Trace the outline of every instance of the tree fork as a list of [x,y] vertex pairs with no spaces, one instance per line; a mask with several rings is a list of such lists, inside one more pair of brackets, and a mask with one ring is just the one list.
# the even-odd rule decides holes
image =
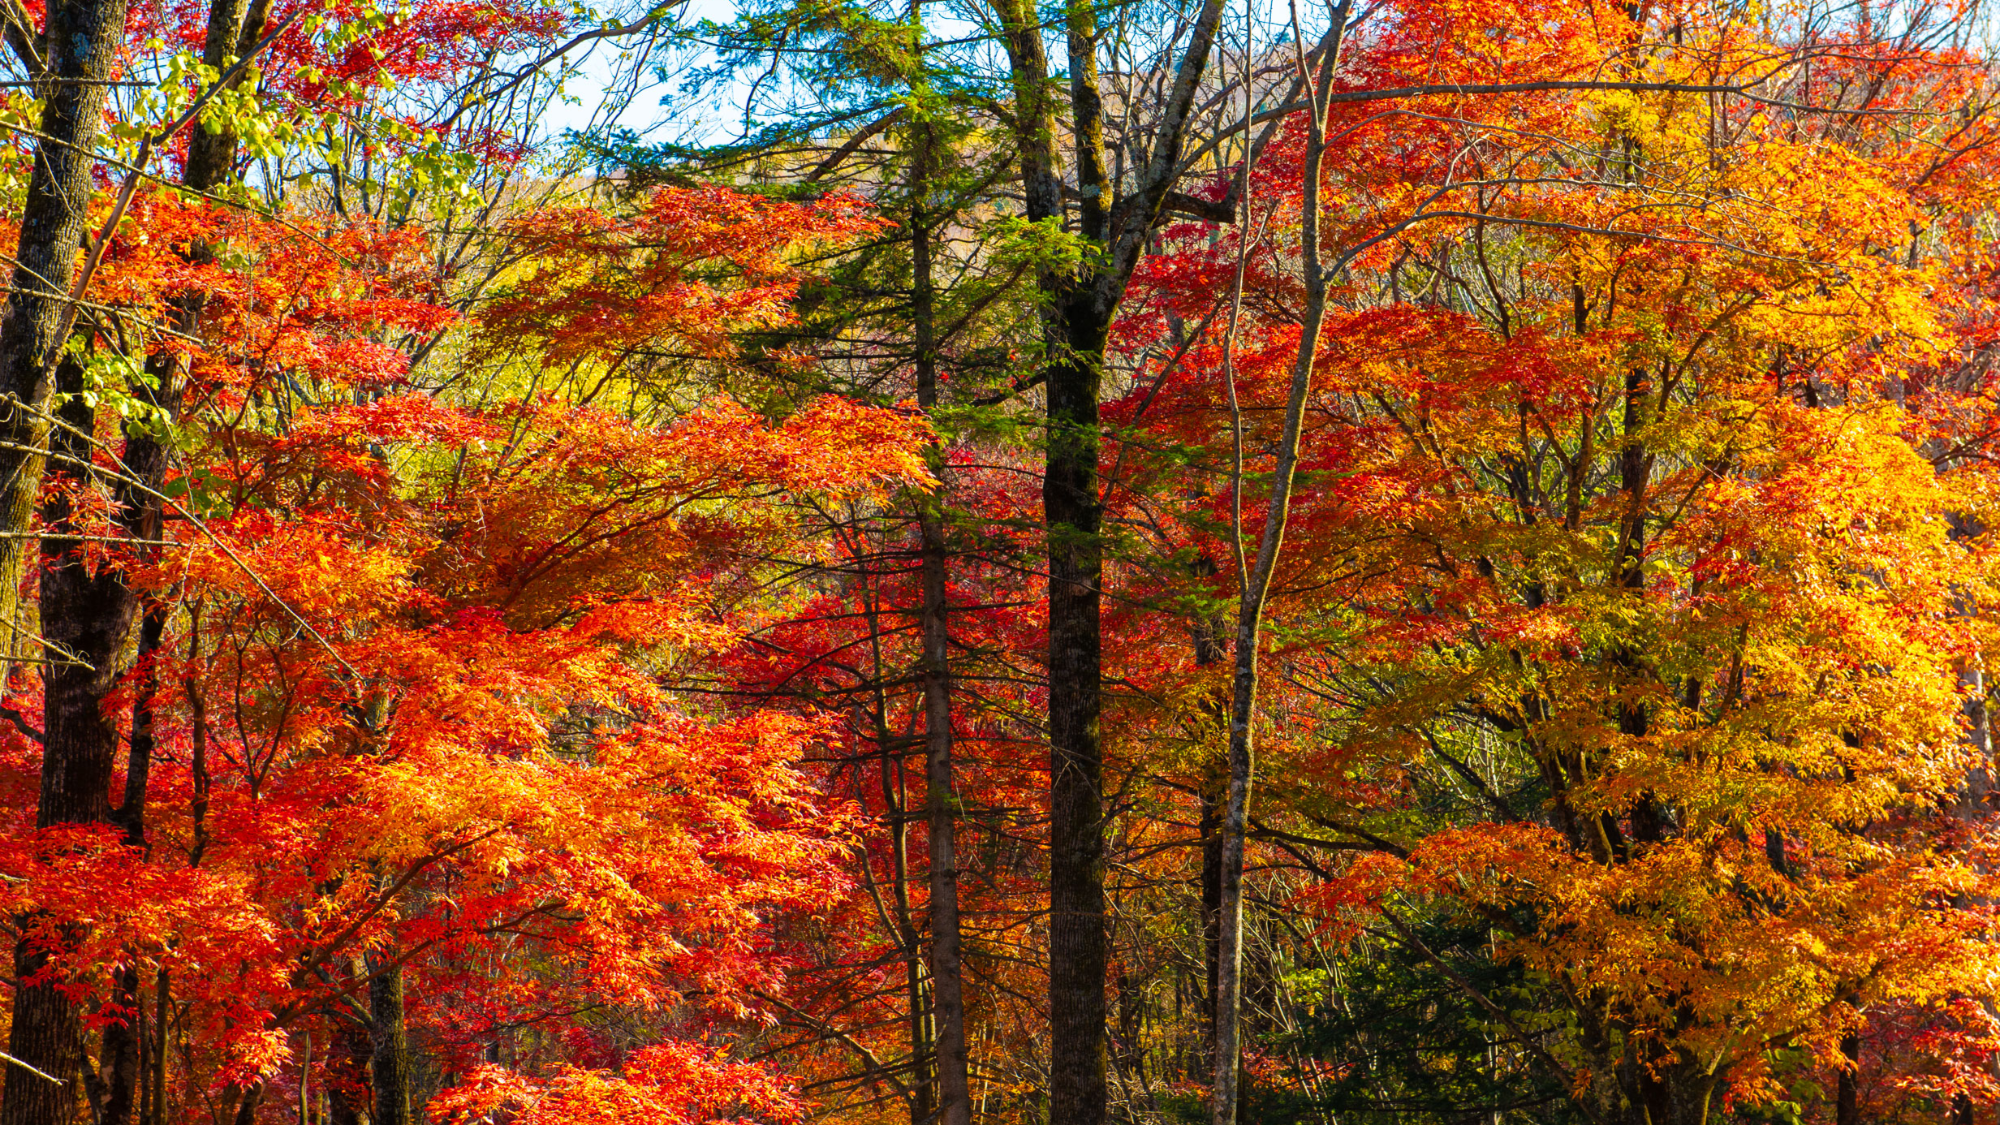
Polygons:
[[[1061,1125],[1101,1125],[1107,1115],[1103,765],[1100,727],[1102,655],[1100,610],[1103,553],[1098,475],[1100,388],[1104,355],[1114,314],[1180,172],[1182,146],[1223,12],[1222,0],[1206,0],[1194,20],[1153,140],[1132,193],[1115,201],[1105,146],[1096,54],[1100,37],[1094,0],[1070,0],[1064,8],[1079,234],[1102,254],[1065,277],[1045,267],[1037,278],[1044,297],[1044,377],[1047,425],[1043,501],[1048,550],[1048,719],[1050,746],[1050,1120]],[[1049,70],[1036,11],[1022,0],[996,0],[1011,67],[1027,216],[1031,222],[1063,222],[1063,184],[1056,168],[1053,119],[1048,107]]]

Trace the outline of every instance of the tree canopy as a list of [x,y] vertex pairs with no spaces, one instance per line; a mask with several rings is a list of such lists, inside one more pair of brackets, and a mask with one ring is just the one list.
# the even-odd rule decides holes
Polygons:
[[2000,836],[1984,648],[2000,643],[1995,68],[1983,9],[1959,5],[1432,0],[1359,3],[758,0],[701,11],[501,0],[0,1],[0,236],[11,262],[0,349],[0,926],[10,944],[0,1125],[974,1125],[1753,1125],[2000,1121]]

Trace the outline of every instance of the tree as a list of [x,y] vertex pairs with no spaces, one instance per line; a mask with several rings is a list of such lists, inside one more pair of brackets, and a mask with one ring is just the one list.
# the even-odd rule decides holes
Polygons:
[[[759,911],[805,906],[831,882],[829,831],[788,762],[817,732],[766,718],[684,718],[620,653],[713,637],[702,607],[727,604],[734,547],[778,541],[787,522],[771,500],[789,492],[852,496],[923,476],[913,430],[897,416],[822,404],[775,428],[723,403],[679,423],[635,422],[527,393],[514,409],[459,409],[419,396],[376,397],[407,371],[407,357],[375,339],[385,328],[434,335],[450,317],[421,299],[416,237],[348,223],[319,233],[150,194],[133,204],[154,234],[185,230],[188,240],[123,239],[104,255],[98,290],[131,314],[192,304],[214,348],[189,333],[174,343],[189,387],[178,417],[79,381],[61,414],[50,552],[88,593],[65,603],[43,578],[46,632],[100,622],[87,690],[20,718],[23,731],[51,741],[59,714],[86,716],[107,743],[119,733],[104,716],[125,640],[106,583],[162,606],[133,679],[140,685],[128,793],[154,793],[148,833],[19,833],[10,906],[39,965],[38,990],[74,1004],[67,1043],[102,1025],[104,1051],[67,1060],[103,1113],[141,1068],[126,1058],[143,1005],[134,962],[159,972],[147,1114],[218,1091],[248,1121],[281,1075],[289,1040],[343,1043],[357,1019],[371,1035],[372,1120],[401,1117],[417,1083],[405,1021],[481,942],[501,934],[563,952],[557,979],[517,983],[527,1011],[577,996],[657,1007],[693,984],[717,1013],[740,1019],[744,988],[776,986],[756,950]],[[538,214],[519,228],[521,246],[540,260],[535,296],[499,300],[487,323],[553,358],[560,348],[631,349],[661,330],[729,363],[718,324],[777,320],[788,293],[780,260],[801,240],[845,238],[861,228],[838,207],[763,210],[723,193],[662,193],[620,230],[589,212]],[[203,436],[154,484],[131,458],[166,423]],[[749,236],[754,248],[734,259],[753,278],[684,283],[689,263]],[[90,525],[159,503],[180,519],[136,543]],[[105,394],[129,414],[122,454],[94,439],[93,400]],[[629,807],[660,775],[693,771],[697,744],[707,785],[657,791],[657,804]],[[168,1023],[189,1036],[180,1091],[166,1089]],[[592,291],[595,333],[580,332],[563,278]],[[355,1098],[337,1055],[328,1096],[350,1115]],[[622,284],[645,317],[620,324],[610,306]],[[628,810],[626,825],[587,805],[594,789]],[[102,802],[111,779],[109,750],[87,790]],[[133,904],[114,923],[86,918],[107,901]],[[271,863],[271,840],[292,840],[296,862]],[[311,1087],[309,1053],[294,1073],[301,1107]],[[565,714],[608,732],[560,735]],[[586,752],[574,765],[548,750],[551,738]],[[570,830],[594,821],[614,826],[594,843]],[[228,241],[235,261],[185,251]],[[582,817],[554,820],[550,812],[580,799]],[[727,502],[730,519],[685,514]]]
[[[770,5],[666,39],[658,10],[606,22],[524,6],[135,15],[113,89],[67,286],[36,494],[17,681],[0,711],[0,904],[25,963],[9,1028],[58,1080],[12,1066],[6,1112],[101,1121],[890,1120],[1720,1121],[1972,1121],[1996,1095],[1989,930],[1990,131],[1984,71],[1961,14],[1410,4],[1327,10]],[[629,44],[617,82],[716,44],[690,92],[744,97],[743,136],[554,138],[540,115],[582,49]],[[21,132],[0,190],[28,191],[41,133]]]
[[[1555,988],[1581,1030],[1565,1056],[1531,1046],[1536,1034],[1457,974],[1477,1002],[1598,1120],[1706,1120],[1717,1103],[1759,1104],[1789,1090],[1773,1058],[1810,1050],[1830,1066],[1852,1010],[1896,993],[1924,1006],[1951,998],[1937,964],[1979,964],[1977,943],[1907,961],[1877,949],[1854,978],[1835,970],[1787,989],[1749,953],[1784,919],[1876,916],[1954,944],[1974,917],[1953,907],[1913,920],[1976,875],[1968,857],[1932,853],[1924,814],[1984,767],[1981,747],[1958,760],[1928,749],[1956,743],[1961,656],[1921,626],[1885,641],[1896,662],[1861,656],[1872,627],[1827,603],[1832,589],[1868,588],[1863,600],[1940,597],[1917,616],[1949,617],[1947,589],[1971,589],[1944,531],[1961,504],[1940,488],[1894,407],[1870,408],[1869,370],[1933,366],[1952,308],[1888,295],[1922,275],[1915,261],[1885,267],[1876,247],[1908,236],[1907,167],[1871,140],[1759,135],[1756,160],[1730,158],[1714,137],[1742,137],[1766,122],[1746,108],[1736,133],[1703,130],[1714,105],[1627,89],[1608,112],[1525,97],[1532,83],[1461,84],[1443,115],[1476,139],[1384,150],[1365,143],[1394,127],[1366,103],[1418,97],[1399,58],[1450,59],[1452,24],[1436,40],[1409,26],[1358,58],[1348,148],[1331,175],[1358,188],[1318,244],[1338,248],[1345,288],[1326,348],[1313,349],[1315,302],[1274,263],[1251,272],[1271,325],[1221,377],[1265,396],[1279,356],[1317,352],[1325,383],[1310,401],[1324,429],[1305,444],[1321,485],[1309,506],[1317,581],[1340,591],[1305,617],[1329,633],[1311,676],[1338,728],[1314,781],[1292,793],[1310,828],[1441,873],[1421,891],[1464,900]],[[1484,816],[1519,823],[1547,799],[1552,822],[1531,832],[1480,825],[1373,831],[1325,777],[1406,773],[1428,760],[1469,782]],[[1792,554],[1766,501],[1908,530],[1893,539],[1929,561],[1886,563],[1834,534]],[[1886,804],[1829,818],[1780,795],[1790,785],[1865,788]],[[1366,873],[1326,893],[1377,902],[1390,937],[1450,976]],[[1710,42],[1668,22],[1675,56],[1709,67],[1738,50],[1780,53],[1719,31]],[[1894,730],[1864,697],[1879,674],[1899,683],[1927,730]],[[1607,882],[1516,868],[1497,856],[1537,853],[1540,839]],[[1706,201],[1687,219],[1640,220],[1631,192]],[[1590,152],[1591,136],[1618,177],[1584,175],[1540,144]],[[1750,668],[1820,668],[1812,689],[1759,684]],[[1183,308],[1211,301],[1218,262],[1181,276]],[[1870,61],[1851,36],[1838,46],[1856,68],[1900,66],[1909,39]],[[1815,216],[1865,197],[1858,220],[1829,241]],[[1865,479],[1883,491],[1812,498],[1807,480]],[[1715,779],[1738,768],[1777,779],[1756,794]],[[1897,844],[1870,828],[1894,808],[1913,820]],[[1801,1006],[1763,1019],[1738,987]],[[1290,428],[1263,447],[1281,490]],[[1326,841],[1277,830],[1275,838],[1304,858]],[[1818,893],[1868,897],[1869,906],[1808,907]],[[1875,872],[1908,888],[1911,897],[1871,898]],[[1839,768],[1785,757],[1832,745]],[[1757,734],[1731,726],[1737,705],[1756,713]],[[1467,763],[1479,762],[1524,784],[1517,793]],[[1370,467],[1386,448],[1404,449],[1393,472]],[[1771,601],[1735,603],[1738,578]],[[1824,645],[1844,653],[1838,668],[1813,663]],[[1848,413],[1831,424],[1820,404],[1836,396]],[[1831,836],[1801,843],[1800,816]],[[1706,885],[1694,871],[1704,861],[1726,864]],[[1923,158],[1926,180],[1956,158]],[[1746,649],[1760,635],[1787,653]]]

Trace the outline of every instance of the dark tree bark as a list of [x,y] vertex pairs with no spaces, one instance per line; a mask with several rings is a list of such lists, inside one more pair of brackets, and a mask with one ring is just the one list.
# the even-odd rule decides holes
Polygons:
[[[66,491],[57,490],[44,513],[50,533],[42,542],[41,611],[49,656],[44,668],[45,695],[44,748],[37,821],[41,829],[61,824],[113,824],[109,795],[117,746],[117,730],[97,704],[117,681],[112,659],[131,621],[95,611],[112,568],[91,572],[80,559],[76,541],[62,536],[75,533]],[[8,1054],[58,1080],[54,1082],[9,1063],[4,1095],[0,1095],[0,1123],[7,1125],[64,1125],[72,1115],[84,1075],[83,1030],[78,1005],[51,983],[16,986]],[[80,397],[71,397],[61,412],[64,424],[50,438],[59,477],[74,485],[85,485],[74,467],[88,463],[91,416]],[[15,949],[16,980],[44,969],[51,953],[46,947],[25,940]],[[67,359],[59,364],[58,380],[66,391],[82,390],[82,365]]]
[[[926,803],[931,941],[930,964],[939,1119],[945,1125],[971,1125],[971,1107],[964,1002],[955,832],[957,812],[950,678],[946,548],[940,498],[921,500],[923,680],[926,730]],[[938,400],[931,217],[926,207],[935,159],[935,137],[928,123],[916,127],[912,201],[913,308],[918,403],[926,412],[935,408]],[[944,456],[935,443],[926,450],[931,469],[943,482]]]
[[[1054,364],[1047,372],[1048,433],[1044,504],[1049,541],[1049,723],[1051,747],[1050,928],[1051,1121],[1099,1125],[1106,1111],[1104,821],[1102,797],[1101,690],[1101,506],[1098,495],[1098,369],[1089,361]],[[1104,323],[1071,313],[1071,349],[1084,356],[1101,356]]]
[[[51,0],[45,34],[35,48],[45,56],[47,83],[38,92],[46,100],[24,209],[6,311],[0,319],[0,393],[12,397],[0,400],[0,621],[8,629],[7,664],[24,653],[19,639],[19,586],[30,551],[28,538],[42,477],[48,422],[44,414],[72,311],[69,290],[84,237],[95,162],[93,151],[116,58],[123,47],[127,8],[126,0]],[[11,1112],[0,1098],[0,1122]]]
[[1836,1125],[1861,1125],[1858,1101],[1858,1067],[1861,1043],[1858,1034],[1849,1034],[1842,1038],[1840,1046],[1849,1066],[1841,1070],[1838,1077],[1836,1097]]
[[240,1096],[237,1112],[234,1119],[236,1125],[255,1125],[256,1115],[264,1096],[265,1086],[260,1082],[243,1090]]
[[[7,1054],[43,1073],[37,1075],[12,1062],[8,1064],[5,1102],[0,1104],[0,1119],[11,1125],[65,1125],[74,1118],[82,1096],[82,1047],[74,1005],[59,990],[46,986],[16,988]],[[18,980],[43,969],[48,957],[25,943],[16,946],[13,969]],[[62,1076],[55,1082],[42,1076]]]
[[[115,815],[132,847],[144,847],[147,784],[156,743],[154,713],[160,685],[150,665],[163,640],[171,606],[155,598],[142,601],[117,568],[101,569],[98,586],[68,607],[71,613],[103,619],[80,629],[115,646],[83,657],[108,668],[116,659],[133,616],[140,618],[136,655],[141,677],[134,694],[123,799]],[[123,475],[114,485],[116,519],[122,532],[144,543],[161,539],[165,517],[159,494],[166,478],[170,449],[157,429],[128,425],[121,455]],[[139,1041],[136,1026],[111,1023],[104,1032],[101,1070],[107,1091],[103,1125],[127,1125],[139,1100]],[[262,33],[270,0],[214,0],[211,6],[203,62],[219,69],[250,51]],[[198,129],[190,137],[184,184],[198,191],[210,191],[232,178],[238,141],[230,131]],[[160,351],[146,364],[153,386],[135,385],[131,393],[149,397],[170,416],[176,415],[185,386],[184,362],[177,352]],[[186,335],[197,334],[205,298],[196,292],[173,300],[168,314],[174,330]],[[114,1003],[136,1009],[137,971],[129,968],[113,980]],[[213,251],[199,241],[186,252],[190,261],[205,261]],[[76,698],[75,705],[102,712],[104,697]],[[141,553],[156,554],[158,548],[140,547]]]
[[143,1080],[145,1029],[140,1017],[140,982],[137,967],[129,965],[114,972],[112,984],[114,1002],[127,1013],[123,1022],[108,1024],[104,1031],[100,1073],[106,1091],[101,1125],[129,1125],[141,1108],[139,1103]]
[[[91,413],[73,399],[54,434],[44,414],[58,369],[81,390],[81,374],[72,363],[57,363],[72,316],[68,288],[84,236],[93,165],[91,154],[115,57],[123,44],[126,10],[124,0],[74,0],[51,5],[46,37],[51,84],[26,205],[5,322],[0,325],[0,374],[12,399],[0,405],[0,542],[0,620],[15,626],[29,517],[40,491],[47,451],[57,458],[57,472],[78,487],[89,487]],[[117,679],[117,662],[138,608],[117,567],[84,568],[71,539],[45,539],[40,610],[45,638],[45,749],[39,823],[118,823],[134,847],[144,842],[144,803],[153,747],[149,691],[139,695],[122,804],[114,814],[108,802],[117,735],[102,706]],[[0,1104],[0,1121],[10,1125],[53,1125],[68,1118],[83,1063],[81,1025],[73,1004],[49,987],[17,989],[9,1053],[63,1081],[59,1085],[10,1065]],[[121,524],[143,538],[158,538],[159,508],[153,496],[165,472],[166,448],[156,435],[140,433],[128,440],[123,458],[137,482],[120,486]],[[103,1048],[103,1119],[107,1125],[125,1125],[140,1103],[140,1030],[134,1020],[107,1026]],[[263,15],[246,28],[244,0],[218,0],[212,14],[205,60],[216,66],[254,41]],[[236,142],[233,136],[198,131],[191,137],[186,179],[196,189],[212,188],[230,173]],[[130,1011],[138,1009],[136,969],[126,969],[113,980],[114,1000]],[[57,495],[44,515],[52,531],[77,534],[67,501]],[[164,630],[164,610],[154,610],[142,634],[142,651],[157,646]],[[16,950],[17,976],[43,965],[47,952],[25,947]],[[177,329],[189,332],[200,314],[196,297],[173,310]],[[23,655],[10,630],[6,658]],[[178,380],[161,379],[165,394],[177,394]]]
[[[1070,0],[1064,14],[1069,75],[1068,102],[1077,205],[1074,228],[1099,252],[1070,276],[1045,269],[1038,279],[1044,297],[1046,355],[1042,371],[1047,423],[1043,500],[1048,549],[1048,718],[1050,745],[1050,1121],[1062,1125],[1101,1125],[1107,1115],[1105,861],[1101,713],[1102,506],[1098,478],[1100,393],[1105,349],[1113,317],[1176,181],[1194,102],[1222,16],[1221,0],[1207,0],[1187,29],[1187,42],[1148,151],[1138,154],[1130,183],[1113,183],[1106,154],[1097,61],[1100,32],[1092,0]],[[1063,187],[1057,168],[1048,63],[1035,8],[1021,0],[995,0],[1010,60],[1026,207],[1030,221],[1064,222]]]
[[370,1070],[373,1101],[372,1125],[411,1125],[411,1080],[402,965],[398,964],[373,965],[369,986],[370,1015],[373,1032],[373,1046]]
[[[141,982],[136,964],[128,964],[113,974],[113,1002],[131,1014],[125,1022],[107,1024],[103,1036],[100,1071],[107,1090],[102,1125],[129,1125],[135,1113],[143,1113],[143,1086],[146,1076],[145,1028],[139,1018]],[[131,728],[128,738],[127,774],[122,802],[115,815],[122,826],[128,847],[145,846],[145,802],[152,758],[155,749],[154,706],[159,684],[150,662],[163,640],[166,617],[164,606],[148,605],[141,618],[137,657],[144,669],[135,693]],[[154,520],[147,538],[158,538],[158,519]],[[156,1056],[152,1065],[161,1065]]]
[[[1050,900],[1051,1122],[1097,1125],[1106,1119],[1108,1097],[1105,977],[1107,953],[1101,704],[1102,501],[1099,492],[1099,413],[1103,360],[1113,308],[1084,276],[1065,280],[1054,292],[1060,348],[1044,372],[1047,427],[1043,495],[1048,551],[1048,710],[1051,757]],[[1096,60],[1098,33],[1095,9],[1087,1],[1071,4],[1067,14],[1071,123],[1082,232],[1101,246],[1107,242],[1110,192]]]

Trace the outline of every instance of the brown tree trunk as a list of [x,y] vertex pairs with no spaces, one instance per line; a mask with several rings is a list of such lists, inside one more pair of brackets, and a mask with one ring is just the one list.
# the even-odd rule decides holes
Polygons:
[[[1092,0],[1073,0],[1065,6],[1070,128],[1078,204],[1075,230],[1099,255],[1066,277],[1047,270],[1038,277],[1048,309],[1043,327],[1049,356],[1042,369],[1047,423],[1043,500],[1048,549],[1048,710],[1050,749],[1050,1121],[1056,1125],[1101,1125],[1107,1115],[1103,762],[1100,728],[1102,647],[1100,612],[1103,553],[1098,475],[1100,383],[1110,324],[1180,169],[1182,147],[1222,13],[1221,0],[1207,0],[1194,20],[1149,152],[1134,154],[1135,190],[1116,199],[1106,154],[1096,52],[1101,37]],[[1027,219],[1061,225],[1064,215],[1048,100],[1049,70],[1037,11],[1022,0],[994,0],[1010,59]]]
[[[113,1001],[131,1014],[125,1021],[106,1025],[99,1068],[107,1091],[102,1125],[129,1125],[135,1113],[143,1112],[146,1055],[143,1023],[140,1019],[140,978],[136,964],[129,963],[113,974]],[[145,668],[134,699],[123,800],[115,815],[124,829],[126,845],[137,848],[145,845],[145,800],[155,742],[154,703],[159,683],[150,662],[162,643],[166,619],[164,606],[148,605],[141,619],[137,658]]]
[[143,1079],[145,1029],[139,1017],[139,976],[136,966],[126,965],[113,973],[113,1001],[127,1013],[121,1021],[105,1026],[100,1063],[100,1074],[106,1090],[101,1125],[130,1125],[138,1111]]
[[[940,498],[919,500],[924,601],[922,617],[922,671],[926,724],[926,809],[929,870],[930,966],[939,1119],[945,1125],[971,1125],[971,1107],[964,1003],[955,831],[957,812],[949,659],[947,556]],[[935,138],[928,124],[918,125],[912,192],[913,312],[916,352],[918,406],[930,412],[938,401],[931,218],[923,204],[930,190]],[[944,456],[935,443],[926,450],[931,469],[943,488]]]
[[[1306,302],[1268,494],[1263,500],[1266,515],[1253,553],[1246,542],[1242,517],[1245,482],[1242,411],[1236,397],[1233,352],[1242,291],[1240,255],[1224,358],[1233,427],[1232,536],[1239,576],[1226,759],[1227,787],[1220,820],[1211,1118],[1215,1125],[1235,1125],[1242,1100],[1241,1086],[1245,848],[1255,775],[1254,727],[1259,695],[1261,631],[1270,590],[1284,543],[1307,404],[1314,377],[1317,347],[1328,306],[1327,287],[1334,270],[1323,267],[1320,248],[1321,167],[1327,150],[1325,97],[1331,85],[1352,0],[1340,0],[1331,13],[1333,39],[1320,59],[1301,178],[1301,266]],[[1251,116],[1246,103],[1244,134],[1247,151]],[[1298,61],[1302,72],[1308,64],[1302,52]]]
[[[1100,1125],[1106,1114],[1105,967],[1101,761],[1098,720],[1101,671],[1099,501],[1097,493],[1098,360],[1103,336],[1077,320],[1076,281],[1044,273],[1038,283],[1053,299],[1043,327],[1050,352],[1068,357],[1044,369],[1048,421],[1044,508],[1048,542],[1048,706],[1051,770],[1049,995],[1050,1053],[1049,1122],[1064,1125]],[[1014,87],[1027,219],[1060,224],[1064,212],[1054,146],[1054,121],[1047,95],[1050,74],[1036,11],[1022,0],[1001,0],[996,4],[1006,35]]]
[[[94,142],[101,126],[109,79],[125,40],[126,0],[51,0],[43,42],[50,83],[38,91],[45,100],[33,169],[24,206],[7,308],[0,322],[0,394],[13,396],[0,401],[0,619],[10,631],[4,655],[8,662],[24,654],[22,638],[12,635],[19,622],[19,589],[26,561],[33,556],[28,539],[40,485],[48,423],[44,414],[72,310],[68,291],[88,229],[86,221],[95,165]],[[0,1099],[0,1121],[12,1121],[3,1103]]]
[[[82,1097],[82,1046],[75,1007],[67,996],[51,986],[16,988],[7,1054],[42,1073],[36,1074],[13,1062],[8,1063],[5,1101],[0,1103],[0,1120],[12,1125],[65,1125],[74,1119]],[[17,980],[42,970],[49,958],[24,941],[16,945],[13,968]]]
[[[1202,848],[1200,899],[1204,976],[1201,1009],[1203,1076],[1213,1075],[1217,984],[1220,956],[1223,846],[1222,827],[1227,785],[1227,758],[1219,753],[1207,762],[1198,784],[1198,834]],[[1192,639],[1196,668],[1209,668],[1221,663],[1226,658],[1222,638],[1227,626],[1220,614],[1195,620]],[[1226,730],[1228,702],[1218,696],[1211,698],[1204,707],[1216,730]],[[1198,560],[1194,573],[1199,578],[1213,578],[1218,569],[1213,559],[1205,556]]]
[[[102,566],[88,575],[73,560],[45,577],[42,616],[44,634],[63,638],[68,652],[100,672],[69,681],[60,695],[51,689],[45,709],[50,727],[110,726],[103,717],[105,700],[117,681],[116,665],[135,615],[140,617],[137,662],[146,667],[163,642],[169,606],[156,600],[143,606],[117,566]],[[164,525],[160,492],[168,467],[169,445],[151,425],[128,425],[121,458],[123,473],[112,485],[120,531],[145,543],[160,540]],[[155,742],[154,704],[158,693],[157,678],[147,670],[135,693],[123,800],[114,815],[132,848],[145,845],[146,794]],[[100,1069],[106,1092],[102,1125],[127,1125],[140,1100],[139,1031],[132,1023],[113,1023],[105,1030]],[[248,52],[261,34],[270,0],[214,0],[211,6],[203,62],[218,68]],[[226,130],[197,129],[190,139],[184,182],[195,190],[210,191],[231,177],[238,139]],[[75,478],[92,453],[83,435],[93,432],[93,418],[81,407],[71,419],[65,406],[65,423],[49,441],[57,474]],[[134,385],[133,394],[147,396],[170,416],[176,413],[185,382],[178,353],[163,350],[148,359],[153,386]],[[204,301],[199,293],[176,298],[168,315],[176,332],[196,334]],[[113,979],[113,998],[122,1008],[137,1009],[138,970],[128,967]],[[205,260],[212,251],[199,241],[187,251],[189,260]],[[67,509],[48,513],[51,530],[67,519]],[[143,553],[157,554],[157,548],[141,547]]]
[[1102,514],[1098,491],[1098,369],[1091,360],[1102,355],[1103,321],[1077,309],[1071,313],[1071,347],[1080,360],[1053,364],[1047,373],[1048,434],[1044,502],[1049,549],[1048,658],[1051,759],[1050,922],[1051,1123],[1101,1125],[1106,1112],[1104,816],[1102,801],[1102,750],[1100,733]]
[[1840,1071],[1837,1084],[1835,1125],[1861,1125],[1858,1100],[1858,1069],[1861,1042],[1857,1033],[1843,1036],[1840,1047],[1849,1065]]
[[260,1082],[243,1090],[234,1119],[235,1125],[255,1125],[256,1115],[261,1104],[265,1090],[264,1084]]
[[[108,567],[93,575],[80,558],[77,543],[60,535],[75,532],[67,499],[58,491],[44,511],[50,534],[41,542],[46,571],[41,581],[41,612],[49,656],[44,668],[45,699],[44,746],[37,826],[114,823],[109,794],[117,745],[117,730],[96,704],[116,681],[113,662],[130,620],[90,611],[102,600]],[[0,1095],[0,1123],[7,1125],[65,1125],[72,1113],[83,1077],[83,1029],[77,1004],[52,983],[16,987],[8,1054],[60,1081],[52,1082],[10,1063],[4,1095]],[[49,438],[60,476],[81,485],[75,466],[88,464],[90,449],[82,435],[91,432],[91,410],[72,397],[61,412],[65,424]],[[50,954],[46,948],[25,940],[16,947],[15,964],[17,980],[43,969]],[[82,367],[65,358],[57,374],[66,391],[82,390]]]
[[372,974],[369,984],[370,1015],[373,1032],[372,1055],[370,1068],[373,1106],[372,1125],[411,1125],[410,1055],[407,1034],[403,972],[401,964],[371,965]]

